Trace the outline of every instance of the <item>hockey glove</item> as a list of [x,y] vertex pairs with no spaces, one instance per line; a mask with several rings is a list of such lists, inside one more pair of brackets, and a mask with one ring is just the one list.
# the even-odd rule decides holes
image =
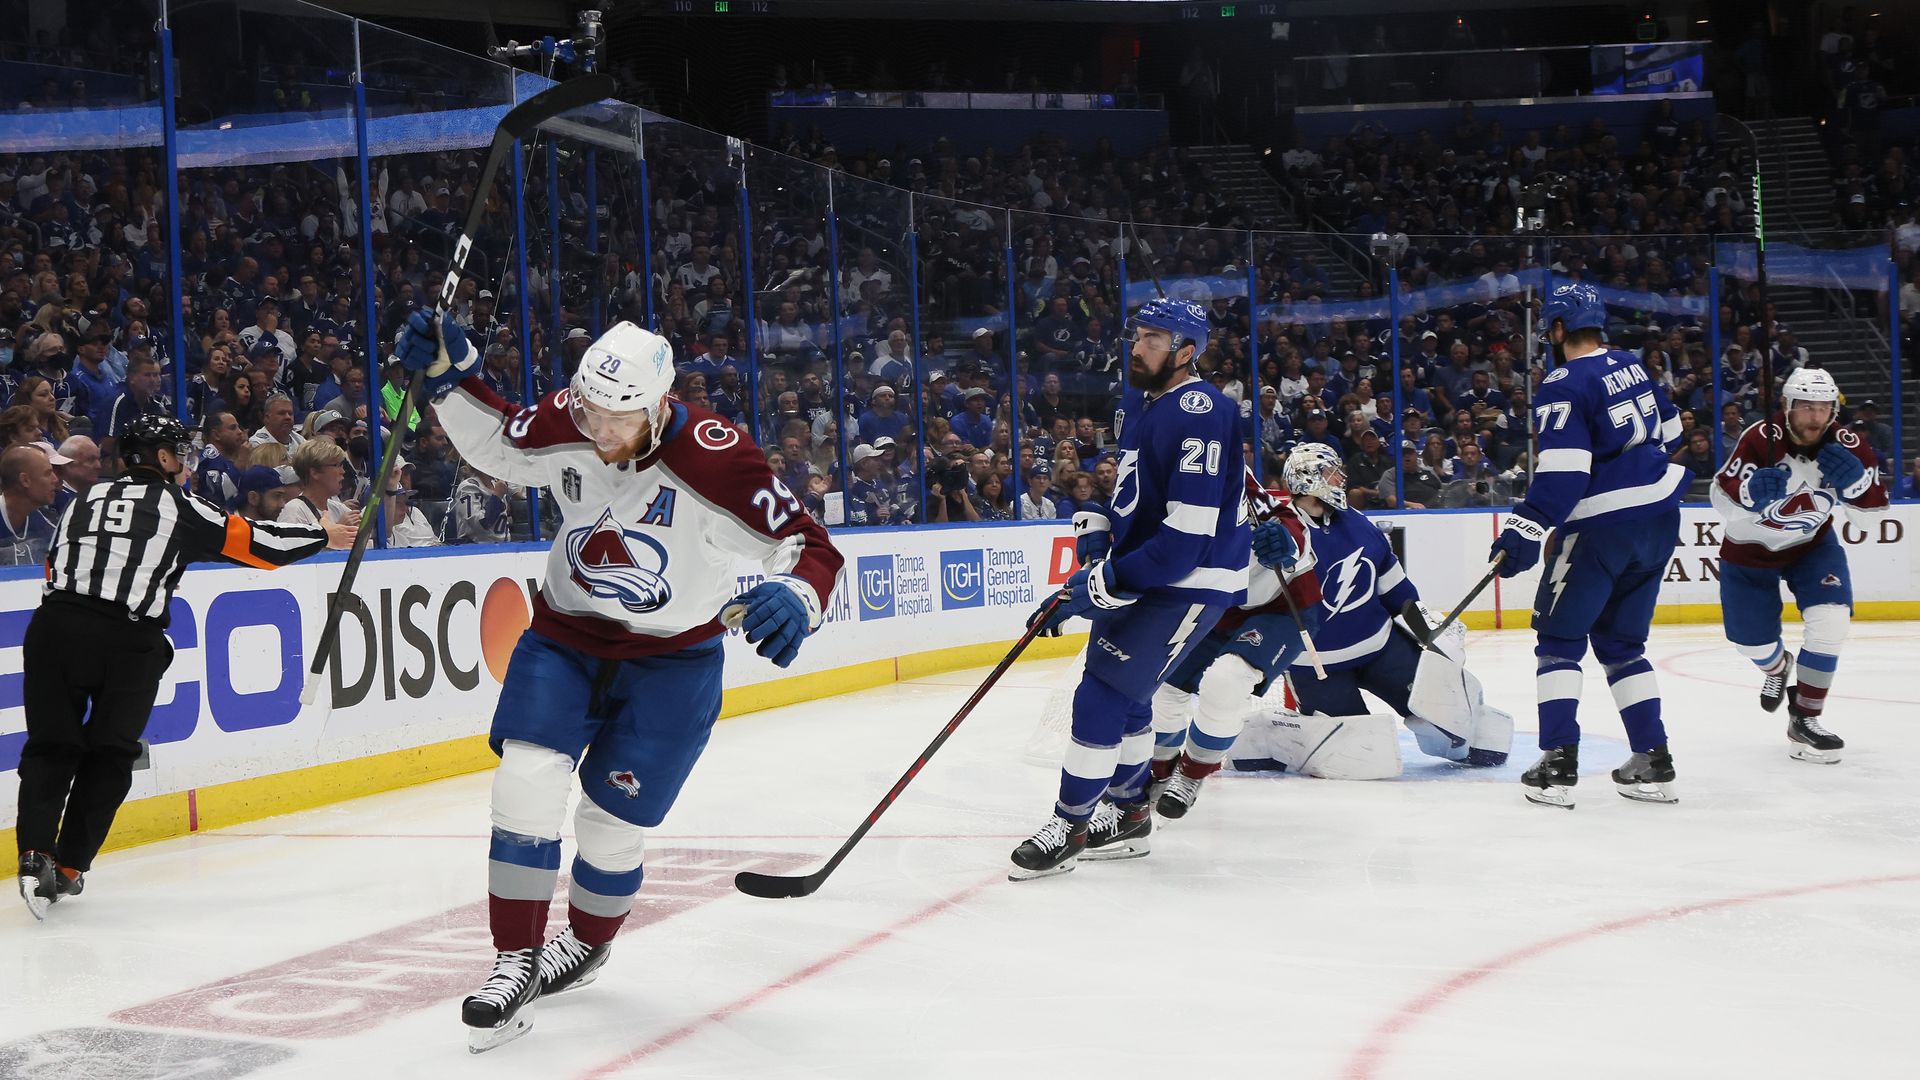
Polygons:
[[1105,512],[1094,510],[1083,510],[1075,513],[1072,520],[1074,529],[1077,561],[1080,566],[1085,566],[1107,557],[1112,547],[1111,523]]
[[1868,480],[1866,468],[1852,451],[1836,442],[1829,442],[1820,449],[1817,460],[1824,483],[1839,492],[1843,499],[1856,499],[1871,486]]
[[812,632],[817,623],[807,599],[811,592],[810,587],[794,579],[784,577],[767,580],[735,598],[723,609],[721,619],[727,626],[741,630],[749,643],[756,644],[758,654],[769,659],[779,667],[788,667],[797,656],[802,641]]
[[466,337],[464,330],[450,313],[443,318],[439,337],[434,332],[432,312],[422,310],[411,314],[395,346],[395,356],[409,372],[424,372],[427,378],[422,391],[430,399],[438,399],[459,382],[477,369],[478,354]]
[[1490,551],[1490,560],[1493,556],[1505,554],[1497,573],[1504,578],[1510,578],[1534,566],[1539,560],[1549,527],[1534,518],[1531,511],[1523,504],[1518,506],[1502,520],[1501,529]]
[[1791,473],[1785,464],[1772,467],[1757,469],[1744,481],[1742,503],[1748,510],[1760,511],[1785,497],[1791,481]]
[[1273,520],[1259,522],[1254,529],[1252,542],[1254,555],[1263,566],[1280,570],[1284,574],[1291,574],[1296,564],[1299,553],[1298,545],[1292,536],[1280,522]]
[[1048,610],[1053,600],[1051,596],[1028,620],[1028,627],[1039,626],[1038,636],[1058,637],[1066,620],[1097,610],[1113,610],[1133,603],[1141,594],[1123,589],[1116,584],[1111,561],[1101,560],[1077,570],[1061,589],[1062,602]]

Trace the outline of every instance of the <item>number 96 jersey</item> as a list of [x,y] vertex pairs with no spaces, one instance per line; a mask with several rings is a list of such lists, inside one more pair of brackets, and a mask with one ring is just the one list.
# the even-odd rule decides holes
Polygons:
[[768,575],[789,575],[804,582],[811,624],[817,627],[844,560],[789,487],[773,475],[754,442],[714,413],[672,402],[665,443],[644,457],[607,464],[569,416],[566,388],[517,411],[476,377],[469,377],[438,403],[435,410],[453,443],[473,466],[490,475],[530,487],[545,487],[563,520],[549,555],[544,583],[534,602],[532,629],[560,643],[601,658],[625,659],[685,649],[725,632],[718,619],[723,604],[752,584],[736,576],[736,557],[760,561]]
[[1545,377],[1534,396],[1533,411],[1539,451],[1534,479],[1525,502],[1547,525],[1571,532],[1603,524],[1622,523],[1649,517],[1678,504],[1691,476],[1685,467],[1670,461],[1668,456],[1681,435],[1677,409],[1634,354],[1603,350],[1571,359]]

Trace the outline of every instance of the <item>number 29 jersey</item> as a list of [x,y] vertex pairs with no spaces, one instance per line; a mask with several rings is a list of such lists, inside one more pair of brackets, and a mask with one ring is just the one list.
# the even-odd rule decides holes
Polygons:
[[1567,532],[1647,518],[1679,503],[1690,479],[1690,470],[1668,459],[1681,434],[1678,410],[1634,354],[1616,350],[1604,350],[1569,360],[1545,378],[1533,397],[1533,413],[1538,445],[1535,475],[1524,505],[1550,525]]

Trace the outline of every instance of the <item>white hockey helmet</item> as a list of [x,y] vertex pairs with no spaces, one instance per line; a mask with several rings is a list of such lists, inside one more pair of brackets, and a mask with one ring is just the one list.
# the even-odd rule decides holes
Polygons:
[[1840,398],[1840,392],[1831,375],[1823,369],[1801,367],[1793,372],[1785,381],[1782,393],[1782,408],[1789,413],[1796,401],[1823,402],[1837,406]]
[[638,452],[644,456],[659,442],[667,419],[668,398],[676,373],[670,344],[664,338],[625,320],[613,326],[590,346],[583,355],[570,384],[569,412],[578,429],[603,450],[612,451],[631,445],[641,434],[644,419],[647,439]]
[[1322,442],[1301,442],[1290,452],[1284,468],[1283,481],[1292,496],[1312,496],[1336,510],[1345,511],[1348,507],[1345,485],[1344,464],[1337,453]]

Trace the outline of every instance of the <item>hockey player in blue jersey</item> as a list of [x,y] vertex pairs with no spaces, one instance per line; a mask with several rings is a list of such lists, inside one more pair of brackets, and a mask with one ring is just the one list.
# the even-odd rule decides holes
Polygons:
[[1066,873],[1082,855],[1090,860],[1145,856],[1153,817],[1146,790],[1152,745],[1151,700],[1156,689],[1229,608],[1245,600],[1251,536],[1243,511],[1243,461],[1235,406],[1192,371],[1193,359],[1209,342],[1205,311],[1187,300],[1149,300],[1130,321],[1129,387],[1113,420],[1121,457],[1110,514],[1075,523],[1089,559],[1032,619],[1054,635],[1069,618],[1086,615],[1093,623],[1085,673],[1074,694],[1070,739],[1053,817],[1013,852],[1012,881]]
[[[1300,714],[1250,723],[1229,752],[1229,760],[1277,761],[1290,771],[1335,779],[1385,779],[1401,772],[1396,720],[1403,722],[1427,754],[1473,767],[1505,763],[1512,739],[1513,717],[1485,705],[1479,682],[1464,669],[1464,633],[1441,652],[1422,650],[1397,614],[1419,595],[1380,529],[1363,514],[1348,508],[1346,478],[1339,455],[1321,444],[1301,444],[1290,455],[1283,474],[1296,514],[1310,541],[1322,597],[1314,639],[1326,678],[1317,677],[1306,658],[1295,656],[1290,679]],[[1254,532],[1254,553],[1264,565],[1277,565],[1290,553],[1289,539],[1275,522],[1262,522]],[[1368,712],[1362,690],[1386,704],[1392,714]]]
[[1523,775],[1526,797],[1535,803],[1571,808],[1577,781],[1581,663],[1589,645],[1604,668],[1633,753],[1612,775],[1620,794],[1639,801],[1672,802],[1675,771],[1666,740],[1656,679],[1643,653],[1662,577],[1678,542],[1680,503],[1691,473],[1668,457],[1680,434],[1679,412],[1633,354],[1606,348],[1606,312],[1593,286],[1575,282],[1554,287],[1540,308],[1544,339],[1559,349],[1565,362],[1543,380],[1532,401],[1539,451],[1529,496],[1505,517],[1491,553],[1503,578],[1523,572],[1539,562],[1550,531],[1554,534],[1532,611],[1536,642],[1540,761]]

